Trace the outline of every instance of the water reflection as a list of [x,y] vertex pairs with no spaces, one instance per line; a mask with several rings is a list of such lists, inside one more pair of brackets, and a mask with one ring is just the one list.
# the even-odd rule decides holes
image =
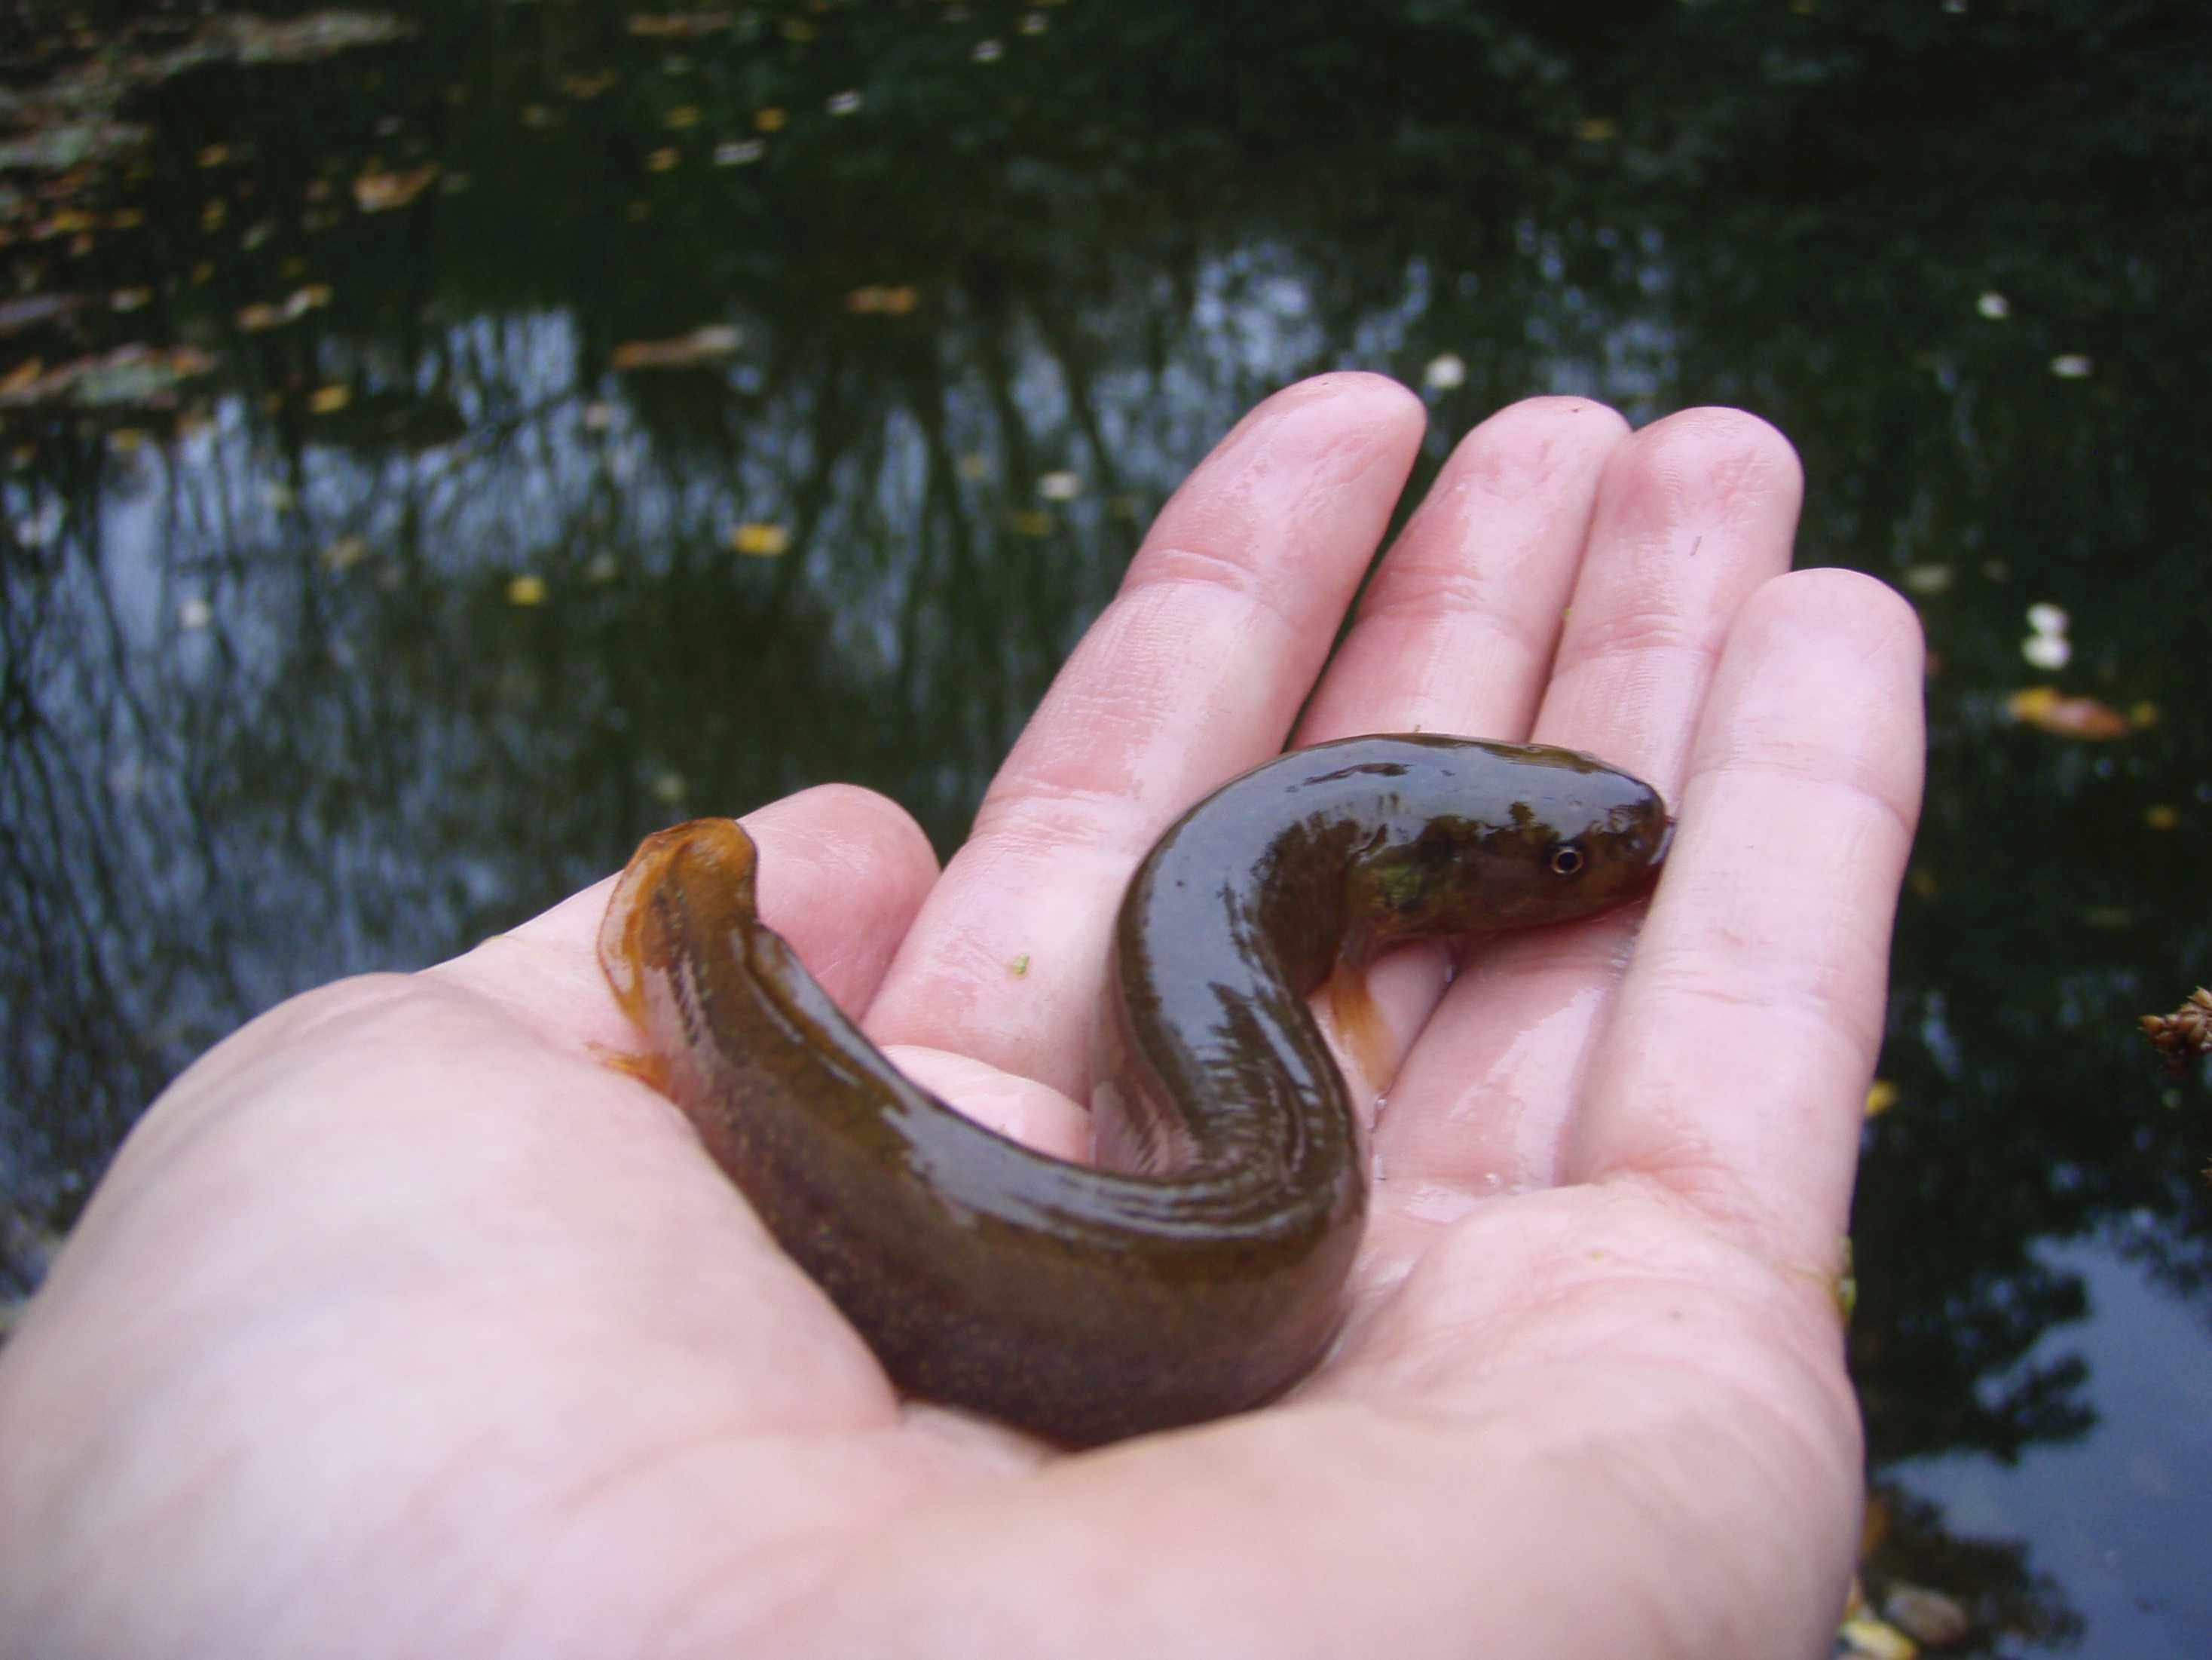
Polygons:
[[[1936,775],[1901,933],[1886,1075],[1898,1103],[1872,1123],[1856,1226],[1863,1301],[1853,1341],[1878,1469],[1942,1451],[2012,1460],[2081,1438],[2106,1403],[2066,1334],[2100,1312],[2054,1238],[2098,1237],[2205,1313],[2212,1109],[2199,1079],[2169,1085],[2141,1051],[2130,1017],[2174,1004],[2212,962],[2200,847],[2212,795],[2201,707],[2211,483],[2176,427],[2205,347],[2203,204],[2151,185],[2145,157],[2204,172],[2203,13],[2178,5],[1975,12],[1880,0],[1850,9],[1575,8],[1406,0],[1367,12],[1239,3],[1216,6],[836,5],[688,14],[459,3],[381,16],[358,40],[309,15],[280,32],[156,15],[27,51],[0,190],[0,419],[10,454],[0,517],[0,1002],[1,1249],[19,1280],[145,1100],[205,1044],[285,994],[344,972],[428,961],[605,872],[646,827],[840,777],[890,791],[949,844],[1055,665],[1115,583],[1145,520],[1222,429],[1273,386],[1335,363],[1386,368],[1429,392],[1431,464],[1469,421],[1530,391],[1589,392],[1641,416],[1697,400],[1747,403],[1793,434],[1808,465],[1805,556],[1910,581],[1931,631]],[[2096,746],[2018,727],[2006,694],[2045,678],[2147,719]],[[2053,672],[2021,656],[2032,601],[2066,607],[2074,660]],[[2064,1590],[2042,1589],[2021,1641],[2064,1639]],[[2202,1496],[2160,1500],[2202,1534]]]

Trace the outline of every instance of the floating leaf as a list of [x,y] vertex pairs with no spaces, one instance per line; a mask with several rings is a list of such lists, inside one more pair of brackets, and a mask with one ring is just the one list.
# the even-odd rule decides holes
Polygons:
[[684,131],[696,125],[701,117],[701,112],[697,106],[685,105],[671,108],[663,118],[663,125],[671,131]]
[[891,287],[871,285],[850,291],[846,297],[847,310],[860,314],[904,315],[915,310],[919,302],[918,290],[911,286]]
[[1892,1108],[1899,1099],[1899,1092],[1895,1085],[1888,1080],[1877,1079],[1871,1085],[1867,1094],[1864,1109],[1865,1115],[1869,1117],[1878,1116]]
[[430,162],[407,171],[386,171],[365,173],[354,179],[353,191],[356,204],[362,213],[381,212],[404,207],[413,202],[440,175],[440,164]]
[[757,131],[764,133],[771,133],[782,130],[787,123],[787,112],[781,106],[768,106],[757,111],[754,117],[754,124]]
[[617,371],[696,367],[729,356],[738,350],[741,337],[738,329],[727,325],[709,325],[671,339],[624,343],[616,347],[611,357],[611,366]]
[[1920,1650],[1911,1639],[1884,1621],[1866,1614],[1843,1620],[1838,1633],[1849,1653],[1867,1660],[1914,1660]]
[[1576,137],[1582,142],[1593,143],[1610,142],[1618,137],[1620,130],[1618,119],[1608,117],[1595,117],[1583,119],[1577,124]]
[[1075,471],[1060,471],[1044,474],[1037,481],[1038,494],[1048,501],[1070,501],[1081,495],[1084,482]]
[[785,526],[774,523],[750,521],[737,525],[729,534],[728,543],[734,551],[749,556],[772,557],[786,553],[790,544],[790,533]]
[[548,598],[547,586],[542,576],[525,573],[511,578],[507,586],[505,597],[508,605],[518,607],[533,607],[544,605]]
[[308,405],[312,411],[319,414],[332,413],[343,409],[351,401],[350,388],[343,384],[333,383],[317,387],[309,396]]
[[633,14],[629,20],[629,30],[634,35],[647,38],[670,39],[694,38],[728,28],[733,21],[732,14],[726,9],[693,13],[664,14]]
[[1893,1582],[1883,1602],[1883,1611],[1891,1623],[1922,1644],[1932,1647],[1953,1647],[1965,1641],[1972,1632],[1972,1620],[1964,1605],[1956,1598],[1932,1589],[1898,1581]]
[[652,151],[647,157],[647,167],[653,172],[664,172],[672,170],[681,161],[680,151],[672,147],[663,147]]
[[2104,740],[2125,736],[2130,729],[2129,720],[2118,710],[2092,697],[2065,696],[2051,686],[2036,686],[2015,691],[2007,700],[2007,711],[2015,721],[2057,736],[2091,740]]

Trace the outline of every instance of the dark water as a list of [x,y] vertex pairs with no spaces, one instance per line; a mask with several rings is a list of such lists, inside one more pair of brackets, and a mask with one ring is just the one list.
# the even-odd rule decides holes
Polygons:
[[[207,1043],[285,994],[346,972],[434,960],[606,872],[647,827],[842,777],[893,794],[949,845],[1060,657],[1109,592],[1151,510],[1245,405],[1297,374],[1360,365],[1427,388],[1432,466],[1468,424],[1522,394],[1574,391],[1649,417],[1697,401],[1747,404],[1793,435],[1809,473],[1802,559],[1869,569],[1915,593],[1934,648],[1932,792],[1899,936],[1883,1112],[1867,1130],[1854,1346],[1887,1531],[1869,1568],[1964,1598],[1979,1653],[2194,1657],[2212,1650],[2211,1089],[2158,1071],[2132,1025],[2210,975],[2209,469],[2194,394],[2212,357],[2212,15],[2192,3],[1869,0],[1568,7],[1447,1],[813,4],[665,15],[545,0],[443,0],[415,11],[254,24],[185,8],[15,8],[0,30],[0,1274],[23,1287],[134,1115]],[[2124,733],[2094,741],[2021,724],[2007,697],[2037,684],[2100,701]],[[2033,604],[2067,612],[2065,666],[2027,661]]]

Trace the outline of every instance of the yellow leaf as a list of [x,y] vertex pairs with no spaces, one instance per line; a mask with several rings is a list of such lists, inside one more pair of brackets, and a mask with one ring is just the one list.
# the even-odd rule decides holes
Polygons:
[[669,110],[664,117],[664,125],[672,131],[683,131],[696,125],[702,116],[698,106],[687,105],[677,106]]
[[353,188],[356,205],[362,213],[373,213],[402,208],[415,200],[438,176],[441,170],[438,163],[431,162],[405,172],[374,171],[365,173],[355,179]]
[[2008,697],[2007,710],[2015,721],[2057,736],[2091,740],[2112,739],[2125,735],[2130,727],[2128,719],[2115,709],[2094,698],[2062,695],[2056,688],[2045,685],[2021,689]]
[[513,577],[507,585],[506,598],[509,605],[519,607],[532,607],[543,605],[548,597],[547,585],[541,576],[526,574]]
[[2177,809],[2169,805],[2160,804],[2149,806],[2145,812],[2145,823],[2148,827],[2160,831],[2171,830],[2179,826],[2180,816]]
[[680,151],[672,147],[663,147],[652,151],[647,159],[649,169],[655,172],[665,172],[673,169],[680,162]]
[[1865,1102],[1865,1115],[1869,1117],[1875,1116],[1887,1110],[1895,1104],[1899,1094],[1894,1084],[1887,1080],[1876,1079],[1869,1087]]
[[617,345],[611,355],[611,365],[618,371],[648,368],[694,367],[728,356],[737,350],[742,338],[738,330],[727,325],[708,325],[668,340],[626,342]]
[[756,112],[753,123],[759,132],[769,133],[782,130],[787,123],[787,112],[781,106],[767,106]]
[[773,523],[750,521],[737,525],[729,534],[728,541],[734,552],[750,556],[770,557],[780,556],[787,550],[790,544],[789,532],[785,526]]
[[1844,1621],[1838,1632],[1849,1651],[1854,1656],[1865,1657],[1865,1660],[1914,1660],[1919,1652],[1917,1645],[1902,1633],[1885,1622],[1869,1616],[1863,1615]]
[[1576,131],[1577,138],[1585,143],[1607,143],[1619,136],[1619,124],[1616,119],[1603,117],[1584,119],[1578,123]]
[[349,388],[343,384],[331,384],[316,388],[310,395],[308,402],[310,410],[316,413],[331,413],[346,407],[350,399]]
[[349,536],[334,542],[323,550],[321,558],[325,568],[334,572],[345,569],[358,562],[368,555],[368,548],[366,540],[357,536]]

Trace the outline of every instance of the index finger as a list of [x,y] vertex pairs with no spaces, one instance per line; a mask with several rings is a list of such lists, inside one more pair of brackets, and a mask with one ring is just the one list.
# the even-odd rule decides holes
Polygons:
[[1227,435],[1162,510],[1116,595],[1064,666],[986,797],[971,834],[923,909],[865,1024],[876,1041],[957,1051],[1081,1098],[1088,1080],[1087,1034],[1103,973],[1113,910],[1130,870],[1176,814],[1213,786],[1279,751],[1326,657],[1345,611],[1385,529],[1419,445],[1425,410],[1409,392],[1382,376],[1345,373],[1310,379],[1266,400]]

